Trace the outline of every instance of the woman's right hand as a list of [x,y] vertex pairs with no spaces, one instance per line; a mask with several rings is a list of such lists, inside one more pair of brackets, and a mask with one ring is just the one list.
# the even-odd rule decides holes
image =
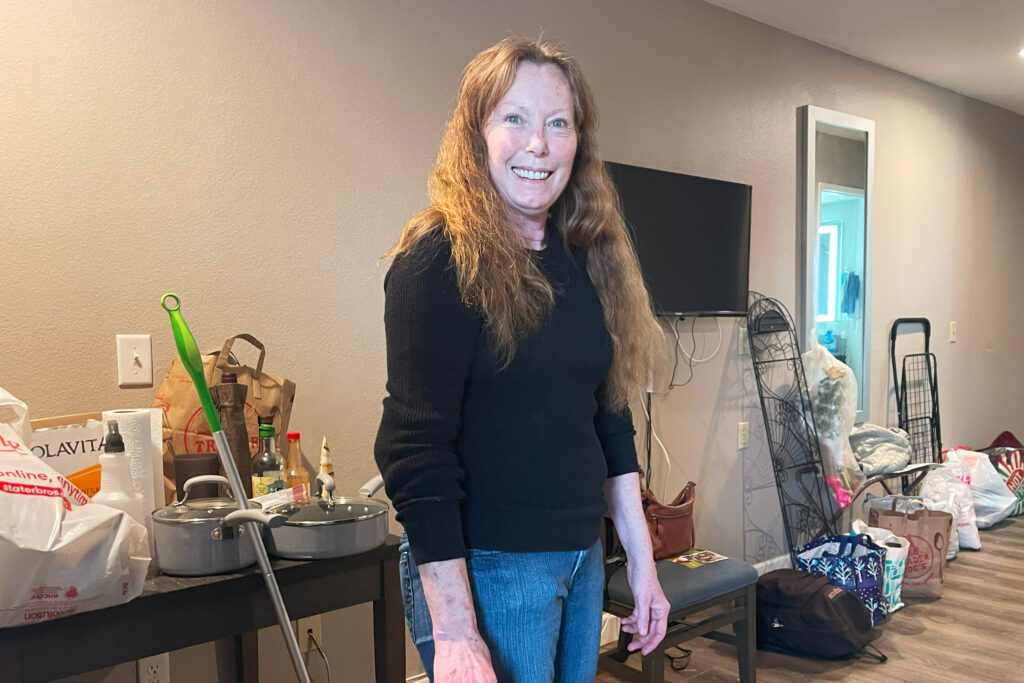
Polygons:
[[479,635],[450,640],[435,634],[434,643],[435,651],[433,670],[435,683],[498,683],[492,666],[488,647]]
[[433,680],[437,683],[497,683],[491,662],[489,650],[478,629],[466,563],[463,558],[448,560],[426,563],[419,566],[420,577],[431,617],[434,645]]

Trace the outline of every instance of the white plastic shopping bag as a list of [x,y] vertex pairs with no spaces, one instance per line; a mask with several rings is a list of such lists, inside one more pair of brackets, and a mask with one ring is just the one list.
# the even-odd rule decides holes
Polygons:
[[0,627],[24,625],[127,602],[141,594],[150,560],[145,527],[120,511],[89,502],[84,493],[33,455],[26,444],[28,406],[0,387],[0,569]]
[[960,548],[975,550],[981,549],[981,539],[977,524],[973,495],[969,485],[959,478],[960,466],[952,463],[946,463],[930,471],[923,480],[921,487],[921,494],[924,498],[934,501],[949,500],[952,496],[954,519]]
[[882,528],[870,527],[862,519],[853,521],[852,528],[853,533],[867,535],[877,544],[886,549],[884,571],[883,593],[887,604],[886,613],[890,614],[905,606],[902,600],[902,586],[905,574],[907,560],[911,545],[907,539],[895,535],[892,531]]
[[844,508],[852,502],[852,492],[857,491],[865,479],[853,453],[849,437],[856,419],[858,390],[856,377],[848,366],[838,360],[822,345],[814,342],[809,350],[802,355],[810,401],[827,481],[835,496],[840,507]]
[[959,478],[969,484],[973,497],[978,529],[986,529],[1008,517],[1017,503],[1017,498],[1007,487],[986,454],[964,449],[951,449],[943,454],[945,461],[960,466]]

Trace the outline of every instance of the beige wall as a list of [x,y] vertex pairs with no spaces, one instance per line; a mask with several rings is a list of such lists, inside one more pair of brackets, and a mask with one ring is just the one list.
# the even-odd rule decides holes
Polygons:
[[[602,152],[613,160],[748,183],[754,185],[751,286],[795,306],[797,246],[797,107],[810,103],[877,121],[872,394],[873,420],[884,421],[888,326],[895,316],[929,316],[935,324],[945,442],[984,444],[1005,427],[1023,433],[1024,365],[1019,353],[1024,311],[1013,294],[1024,250],[1024,119],[692,0],[521,2],[183,2],[39,3],[22,0],[0,5],[0,228],[4,253],[0,385],[28,402],[34,416],[149,404],[155,390],[117,390],[112,336],[118,332],[152,332],[158,382],[174,352],[159,294],[174,289],[202,346],[213,348],[233,332],[252,331],[269,346],[268,367],[298,382],[293,428],[332,439],[345,489],[354,489],[374,472],[371,451],[384,385],[381,253],[393,242],[404,220],[425,202],[425,182],[462,67],[473,54],[508,33],[539,34],[565,42],[585,67],[602,111]],[[692,478],[699,482],[698,540],[728,554],[758,556],[744,541],[744,478],[766,475],[760,418],[746,360],[737,354],[736,321],[726,318],[722,353],[696,369],[692,383],[654,401],[655,420],[674,460],[668,490]],[[369,675],[369,610],[359,608],[325,626],[337,670]],[[736,453],[736,422],[751,420],[754,443],[745,458]],[[747,506],[748,521],[778,516],[772,494]],[[715,321],[698,321],[696,339],[714,348]],[[959,321],[960,341],[953,346],[943,340],[949,319]],[[177,655],[176,671],[211,666],[197,660]]]

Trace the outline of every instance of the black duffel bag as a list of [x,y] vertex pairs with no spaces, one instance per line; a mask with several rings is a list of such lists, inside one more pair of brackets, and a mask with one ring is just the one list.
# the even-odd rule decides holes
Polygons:
[[856,595],[829,583],[828,578],[792,569],[780,569],[765,574],[757,581],[757,648],[831,659],[847,658],[863,654],[868,654],[883,663],[886,659],[885,655],[865,652],[865,648],[878,634],[872,627],[871,614]]

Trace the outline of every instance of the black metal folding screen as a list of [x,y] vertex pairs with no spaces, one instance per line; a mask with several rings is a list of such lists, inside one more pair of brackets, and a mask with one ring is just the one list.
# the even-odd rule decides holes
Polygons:
[[751,291],[747,320],[748,338],[785,529],[791,557],[795,549],[826,533],[837,533],[837,524],[841,511],[825,480],[818,438],[812,415],[809,395],[799,347],[792,318],[784,306],[774,299]]

